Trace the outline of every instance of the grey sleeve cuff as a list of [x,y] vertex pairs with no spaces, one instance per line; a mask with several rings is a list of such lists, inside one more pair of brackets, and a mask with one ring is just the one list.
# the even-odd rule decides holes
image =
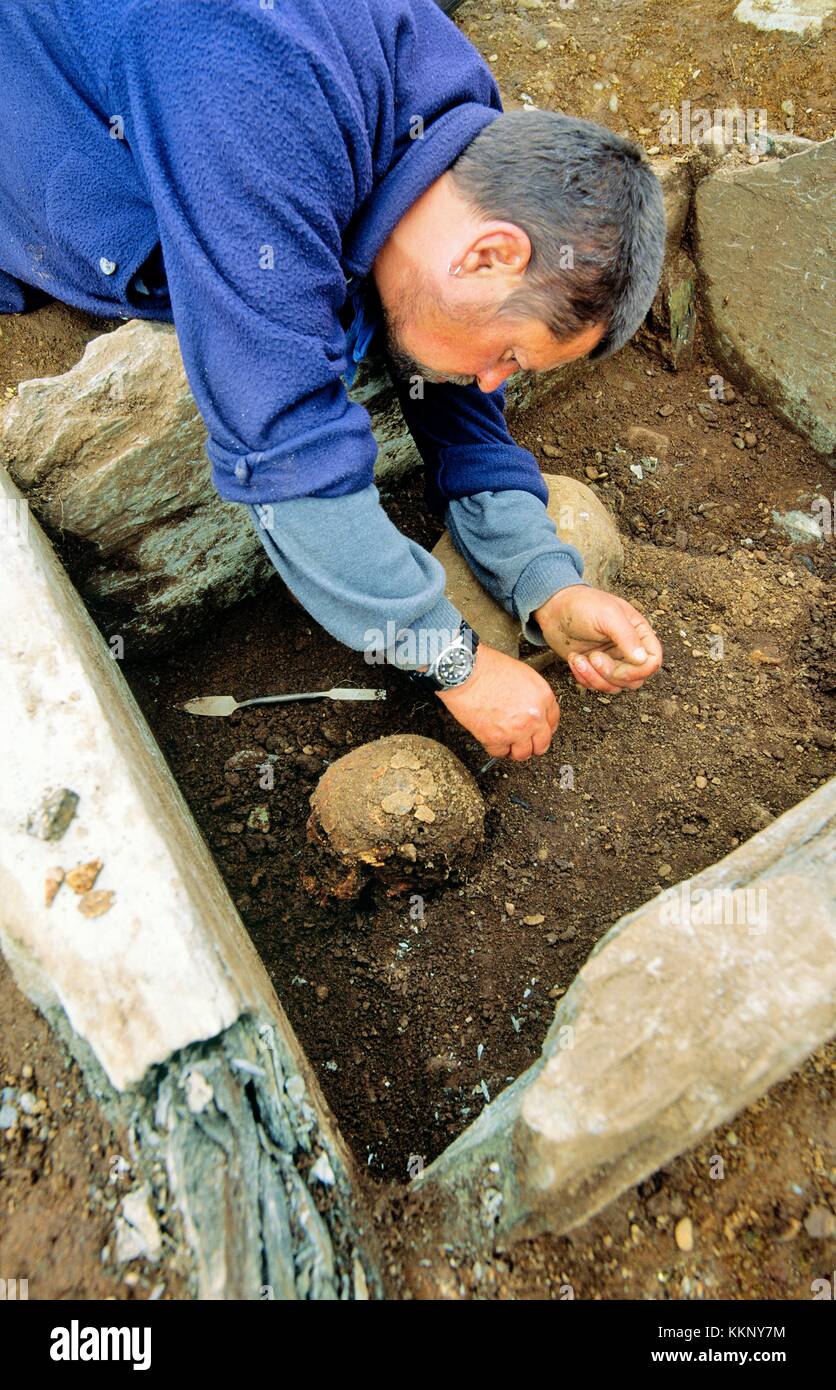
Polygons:
[[583,582],[583,559],[576,548],[559,540],[556,528],[543,503],[530,493],[518,490],[483,492],[449,502],[446,518],[452,540],[482,585],[506,611],[519,618],[526,639],[536,645],[546,646],[539,626],[529,615],[560,589]]
[[406,668],[425,667],[456,635],[462,614],[444,595],[446,577],[442,564],[399,531],[381,506],[378,489],[373,484],[357,492],[331,498],[305,497],[247,507],[260,540],[277,572],[310,615],[336,639],[356,651],[363,651],[371,664],[387,661]]
[[560,589],[586,582],[582,578],[571,558],[558,553],[542,554],[530,563],[520,577],[513,591],[514,608],[520,620],[525,638],[534,645],[547,646],[539,625],[530,615]]

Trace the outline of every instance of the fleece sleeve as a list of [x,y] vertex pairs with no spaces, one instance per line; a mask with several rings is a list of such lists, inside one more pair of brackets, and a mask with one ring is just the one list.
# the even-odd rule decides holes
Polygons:
[[378,490],[374,484],[358,492],[334,498],[300,498],[250,508],[256,531],[275,568],[311,616],[335,638],[355,650],[364,651],[370,662],[388,661],[404,668],[426,667],[454,639],[463,615],[444,595],[445,572],[441,564],[422,547],[405,537],[387,516],[380,503]]
[[335,496],[366,487],[371,481],[376,450],[367,412],[348,398],[343,382],[345,335],[338,317],[346,289],[340,258],[344,226],[369,178],[370,153],[362,106],[354,98],[350,71],[325,65],[283,17],[281,6],[240,5],[221,0],[174,4],[173,0],[139,0],[128,8],[117,39],[112,78],[113,98],[124,113],[124,132],[149,193],[158,222],[172,311],[188,379],[209,434],[207,447],[218,492],[228,499],[252,504],[304,495]]
[[408,381],[394,380],[403,415],[426,467],[425,498],[430,509],[437,517],[443,517],[447,501],[481,492],[496,492],[509,489],[528,492],[543,503],[548,501],[548,490],[535,457],[515,442],[509,432],[504,414],[505,386],[489,393],[482,392],[475,383],[469,386],[427,383],[419,376]]

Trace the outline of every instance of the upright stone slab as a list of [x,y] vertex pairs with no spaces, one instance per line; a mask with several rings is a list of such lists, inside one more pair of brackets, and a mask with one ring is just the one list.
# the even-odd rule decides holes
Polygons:
[[736,380],[752,390],[823,454],[836,448],[836,404],[833,385],[833,364],[836,341],[836,281],[832,275],[836,245],[836,138],[798,154],[742,168],[721,166],[698,185],[696,197],[697,260],[708,329],[717,362]]
[[[91,1087],[134,1133],[148,1182],[162,1161],[193,1247],[199,1297],[260,1298],[262,1284],[272,1285],[276,1297],[351,1298],[356,1287],[379,1289],[373,1260],[359,1242],[362,1213],[355,1201],[351,1160],[300,1047],[193,819],[118,667],[19,493],[0,469],[0,707],[0,943],[19,984],[59,1029],[83,1065]],[[317,1195],[329,1188],[325,1216]]]
[[816,34],[821,31],[824,20],[831,15],[836,7],[831,0],[740,0],[734,11],[734,18],[740,22],[749,24],[767,32],[783,32],[798,35]]
[[484,1110],[480,1118],[431,1165],[417,1182],[444,1203],[447,1236],[506,1240],[543,1231],[562,1233],[590,1218],[627,1187],[642,1180],[750,1104],[836,1032],[836,781],[832,781],[720,862],[619,920],[596,947],[558,1008],[539,1061]]
[[0,460],[30,500],[37,515],[64,547],[76,581],[109,633],[118,633],[136,649],[152,649],[174,634],[183,635],[211,610],[234,602],[263,585],[272,571],[244,507],[222,502],[213,487],[204,448],[206,433],[188,387],[174,330],[163,324],[135,320],[90,342],[78,363],[59,377],[23,382],[0,416]]

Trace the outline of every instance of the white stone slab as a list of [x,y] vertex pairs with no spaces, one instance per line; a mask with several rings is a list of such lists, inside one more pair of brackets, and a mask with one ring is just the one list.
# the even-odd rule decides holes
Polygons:
[[779,31],[797,34],[820,31],[824,20],[833,12],[834,6],[829,0],[741,0],[734,11],[734,18],[740,22],[751,24],[763,31]]
[[[22,986],[42,1007],[58,1001],[75,1029],[90,1045],[113,1085],[121,1090],[140,1079],[147,1068],[188,1043],[220,1033],[249,1007],[264,1004],[273,1016],[280,1011],[268,979],[180,793],[111,653],[95,628],[37,523],[22,507],[14,485],[0,471],[0,711],[0,941]],[[92,919],[78,911],[79,898],[63,883],[49,909],[44,904],[44,876],[54,864],[66,869],[98,858],[104,864],[94,887],[116,893],[109,912]],[[27,817],[51,788],[70,787],[80,797],[75,817],[60,841],[45,841],[26,832]]]

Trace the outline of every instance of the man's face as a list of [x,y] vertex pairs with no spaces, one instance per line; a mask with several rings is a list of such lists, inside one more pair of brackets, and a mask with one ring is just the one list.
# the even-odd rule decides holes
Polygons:
[[400,298],[396,312],[383,304],[387,351],[394,373],[405,380],[418,376],[431,383],[476,384],[485,392],[491,392],[518,370],[545,372],[589,354],[603,336],[603,326],[596,325],[560,342],[540,320],[497,316],[497,304],[488,300],[464,313],[445,304],[425,283]]

